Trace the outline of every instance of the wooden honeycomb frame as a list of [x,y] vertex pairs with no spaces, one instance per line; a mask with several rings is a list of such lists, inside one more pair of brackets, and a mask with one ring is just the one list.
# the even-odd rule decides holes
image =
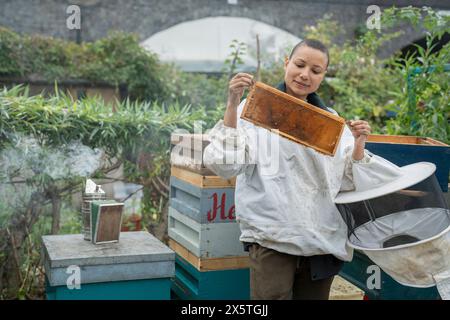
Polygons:
[[306,102],[260,82],[256,82],[252,87],[245,103],[241,118],[251,122],[258,126],[265,128],[284,137],[293,141],[314,149],[319,152],[327,155],[334,156],[345,125],[345,120],[338,116],[310,104]]

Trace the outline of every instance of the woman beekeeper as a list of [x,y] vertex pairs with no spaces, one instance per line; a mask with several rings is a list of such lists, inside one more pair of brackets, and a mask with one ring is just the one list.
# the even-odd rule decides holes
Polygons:
[[[328,299],[333,278],[340,270],[344,261],[351,261],[352,250],[346,246],[347,228],[333,202],[339,190],[352,190],[352,172],[372,160],[370,156],[364,149],[366,139],[371,129],[366,121],[351,121],[345,129],[334,157],[323,155],[310,148],[300,145],[240,118],[245,101],[240,102],[244,92],[253,82],[253,75],[240,73],[230,80],[227,106],[223,120],[219,121],[209,133],[211,142],[204,151],[204,164],[218,175],[227,178],[237,176],[235,198],[237,220],[240,224],[242,241],[250,256],[250,282],[252,299]],[[318,40],[307,39],[296,45],[285,62],[284,82],[279,85],[278,89],[328,111],[337,114],[334,110],[326,107],[315,92],[323,81],[329,62],[328,49]]]

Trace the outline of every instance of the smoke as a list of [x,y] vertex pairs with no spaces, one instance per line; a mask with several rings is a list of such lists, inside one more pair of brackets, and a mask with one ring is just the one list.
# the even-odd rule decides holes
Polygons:
[[73,177],[87,177],[93,173],[101,165],[102,151],[98,149],[92,149],[77,141],[56,148],[42,145],[33,137],[29,137],[17,136],[13,144],[9,147],[0,152],[0,181],[6,181],[20,179],[28,179],[38,174],[46,175],[55,180]]
[[33,137],[16,135],[11,141],[13,142],[9,146],[0,151],[0,211],[0,222],[17,210],[23,209],[37,187],[30,182],[34,179],[42,177],[48,179],[59,180],[80,177],[88,177],[101,166],[103,153],[100,149],[92,149],[84,145],[78,141],[74,141],[66,145],[55,147],[43,145]]

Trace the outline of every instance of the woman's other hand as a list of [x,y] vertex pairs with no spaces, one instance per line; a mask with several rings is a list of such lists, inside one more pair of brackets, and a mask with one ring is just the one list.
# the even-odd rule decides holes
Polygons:
[[351,120],[346,122],[350,129],[355,140],[355,143],[353,153],[353,160],[361,160],[364,156],[364,152],[365,144],[367,137],[371,132],[371,128],[367,121],[359,120]]
[[367,137],[371,132],[371,128],[368,122],[367,121],[359,120],[349,120],[351,121],[347,121],[347,126],[348,125],[355,139],[356,140],[360,139],[366,141]]

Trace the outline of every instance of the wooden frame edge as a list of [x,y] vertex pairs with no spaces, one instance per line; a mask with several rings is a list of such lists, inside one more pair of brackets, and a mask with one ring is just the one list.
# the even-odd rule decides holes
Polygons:
[[186,248],[173,239],[169,239],[169,247],[187,261],[199,271],[217,271],[226,270],[243,269],[249,267],[249,256],[238,256],[218,258],[200,258],[196,256]]

